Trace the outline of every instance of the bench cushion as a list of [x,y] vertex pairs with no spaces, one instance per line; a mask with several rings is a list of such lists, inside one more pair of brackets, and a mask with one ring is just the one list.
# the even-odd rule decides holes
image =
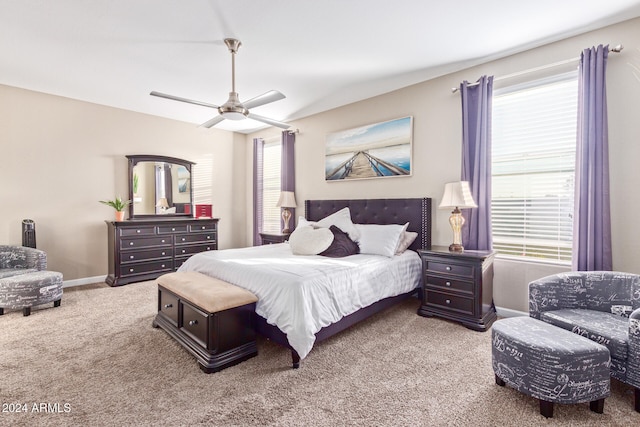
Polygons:
[[256,302],[258,299],[254,294],[244,289],[221,280],[196,272],[176,272],[166,274],[161,276],[157,279],[157,283],[171,292],[200,307],[210,313],[213,313],[229,309]]
[[585,309],[563,309],[545,312],[541,314],[540,320],[553,325],[573,332],[605,346],[609,349],[612,358],[626,360],[628,352],[628,339],[629,319],[625,317],[619,316],[609,313]]

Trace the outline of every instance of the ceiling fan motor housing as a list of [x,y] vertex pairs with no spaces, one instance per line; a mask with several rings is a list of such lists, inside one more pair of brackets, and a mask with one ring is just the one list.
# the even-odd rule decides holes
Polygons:
[[227,119],[234,120],[241,120],[245,118],[249,113],[248,109],[245,108],[239,100],[238,94],[235,92],[230,92],[228,100],[222,105],[218,109],[219,114],[220,114]]

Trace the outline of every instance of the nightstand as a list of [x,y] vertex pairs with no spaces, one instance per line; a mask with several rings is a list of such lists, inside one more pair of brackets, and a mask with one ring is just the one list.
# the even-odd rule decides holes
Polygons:
[[259,233],[261,237],[262,245],[265,245],[277,243],[282,243],[288,240],[291,233]]
[[422,302],[417,314],[425,317],[436,316],[461,323],[468,328],[479,331],[487,331],[497,318],[495,307],[493,301],[493,262],[495,253],[491,251],[482,251],[466,250],[460,253],[449,252],[448,247],[442,246],[435,246],[430,249],[423,249],[418,251],[423,263],[423,290]]

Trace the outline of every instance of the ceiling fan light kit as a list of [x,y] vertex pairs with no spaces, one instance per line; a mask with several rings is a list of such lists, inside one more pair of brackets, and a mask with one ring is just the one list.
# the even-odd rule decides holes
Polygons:
[[226,38],[224,41],[230,52],[232,57],[232,89],[226,102],[220,106],[208,103],[152,91],[150,95],[187,103],[218,109],[219,115],[202,124],[201,127],[211,128],[225,119],[234,120],[241,120],[248,118],[284,129],[289,129],[290,125],[276,120],[250,113],[249,109],[280,100],[286,97],[278,91],[272,90],[249,100],[244,103],[240,101],[239,96],[235,89],[235,55],[242,44],[238,39]]

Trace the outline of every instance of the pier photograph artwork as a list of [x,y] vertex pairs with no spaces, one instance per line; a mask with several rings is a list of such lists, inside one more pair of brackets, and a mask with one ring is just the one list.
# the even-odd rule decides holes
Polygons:
[[337,132],[327,135],[325,155],[325,180],[330,181],[335,181],[384,177],[411,176],[412,130],[412,116],[402,118]]

